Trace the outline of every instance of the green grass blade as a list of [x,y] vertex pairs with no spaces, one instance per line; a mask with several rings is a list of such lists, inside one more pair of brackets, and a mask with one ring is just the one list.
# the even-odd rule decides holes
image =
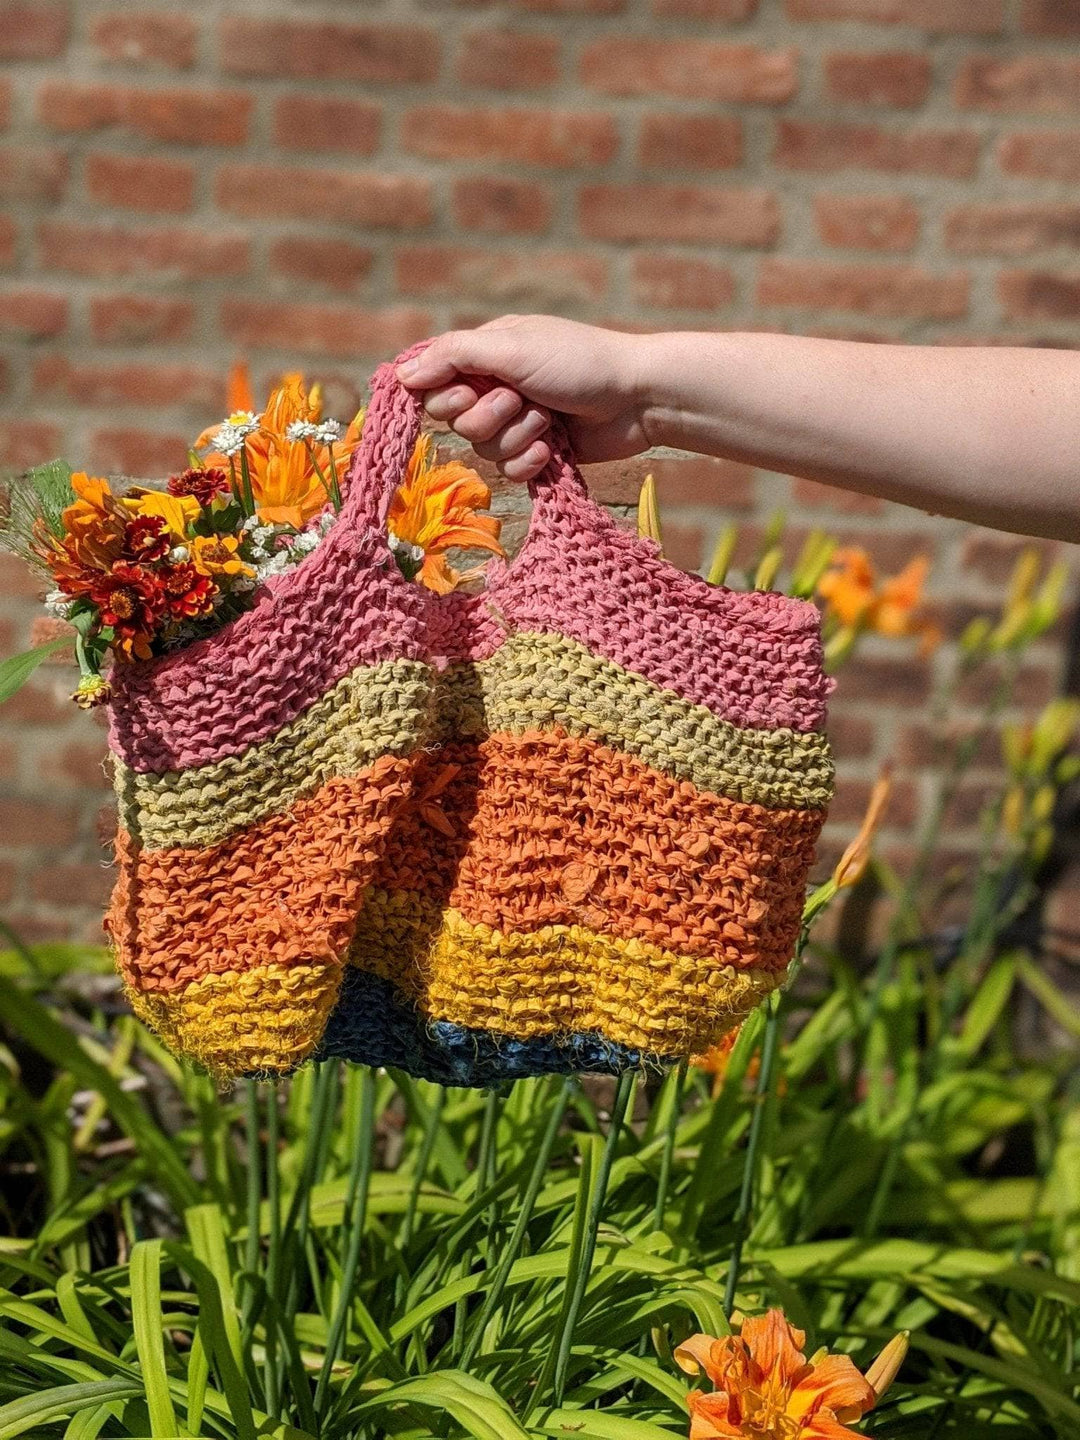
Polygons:
[[172,1402],[165,1360],[160,1285],[160,1272],[163,1241],[156,1239],[137,1242],[130,1260],[132,1321],[138,1359],[143,1380],[153,1436],[176,1435],[178,1428]]
[[113,1400],[124,1400],[142,1393],[138,1381],[121,1377],[101,1381],[53,1387],[0,1406],[0,1440],[10,1440],[35,1430],[71,1415],[75,1412]]

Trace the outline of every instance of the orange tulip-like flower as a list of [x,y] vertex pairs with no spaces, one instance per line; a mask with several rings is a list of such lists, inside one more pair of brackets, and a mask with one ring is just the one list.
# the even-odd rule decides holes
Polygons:
[[744,1319],[739,1334],[720,1338],[697,1334],[675,1350],[675,1361],[690,1374],[703,1370],[715,1388],[713,1392],[692,1391],[688,1399],[691,1416],[690,1440],[837,1440],[858,1440],[846,1424],[858,1419],[873,1407],[880,1395],[847,1356],[820,1352],[808,1361],[803,1352],[805,1333],[791,1326],[781,1311],[775,1308],[762,1317]]
[[919,611],[929,565],[927,557],[916,557],[897,575],[878,583],[874,568],[866,551],[855,547],[836,551],[830,567],[818,582],[817,593],[826,603],[826,612],[847,630],[869,629],[890,637],[918,636],[924,654],[930,654],[942,638],[939,628]]
[[476,472],[457,461],[434,465],[430,436],[426,435],[418,439],[403,482],[394,497],[389,514],[389,529],[401,540],[419,547],[425,553],[418,578],[436,593],[448,593],[464,580],[473,577],[477,571],[458,572],[448,564],[444,553],[451,548],[482,549],[498,555],[505,554],[498,538],[501,524],[497,517],[476,513],[490,504],[491,490]]

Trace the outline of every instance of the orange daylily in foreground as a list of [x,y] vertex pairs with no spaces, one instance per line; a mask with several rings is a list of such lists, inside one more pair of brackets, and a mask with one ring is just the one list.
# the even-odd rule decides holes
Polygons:
[[808,1361],[803,1352],[805,1333],[791,1326],[779,1309],[773,1309],[761,1317],[743,1319],[739,1334],[718,1338],[697,1334],[675,1350],[675,1360],[686,1373],[704,1372],[715,1387],[713,1392],[692,1391],[688,1399],[691,1416],[690,1440],[820,1440],[858,1440],[857,1434],[846,1426],[871,1410],[898,1371],[907,1348],[907,1335],[895,1337],[865,1377],[847,1356],[819,1352]]
[[495,517],[476,513],[490,504],[491,490],[475,471],[456,461],[434,466],[430,435],[418,439],[404,479],[393,500],[388,517],[389,529],[401,540],[417,546],[425,552],[419,577],[424,584],[438,593],[447,593],[476,572],[456,572],[446,561],[445,552],[451,548],[482,549],[501,556],[504,552],[499,542],[500,521]]

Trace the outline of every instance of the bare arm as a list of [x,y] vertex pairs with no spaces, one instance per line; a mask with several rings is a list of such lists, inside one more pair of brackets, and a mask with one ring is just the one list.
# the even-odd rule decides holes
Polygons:
[[[1069,352],[1014,348],[952,348],[873,344],[765,334],[679,332],[640,337],[543,317],[508,317],[474,331],[454,332],[435,342],[405,382],[425,391],[425,404],[515,479],[534,475],[549,458],[544,436],[550,408],[571,413],[573,440],[584,460],[622,458],[658,444],[735,459],[1018,533],[1080,541],[1080,357]],[[506,383],[482,399],[468,385],[467,374],[492,373]]]

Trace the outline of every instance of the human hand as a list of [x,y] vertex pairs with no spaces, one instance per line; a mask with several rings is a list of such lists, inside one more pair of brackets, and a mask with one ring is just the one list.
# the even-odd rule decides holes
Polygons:
[[[397,370],[399,380],[410,389],[422,391],[425,410],[471,443],[478,455],[494,462],[506,478],[524,482],[541,472],[552,455],[547,434],[553,409],[567,416],[571,443],[578,458],[584,462],[625,458],[648,448],[636,359],[642,338],[555,317],[506,315],[472,330],[450,331],[438,337],[417,357]],[[491,376],[501,383],[482,396],[469,382],[469,375]]]

